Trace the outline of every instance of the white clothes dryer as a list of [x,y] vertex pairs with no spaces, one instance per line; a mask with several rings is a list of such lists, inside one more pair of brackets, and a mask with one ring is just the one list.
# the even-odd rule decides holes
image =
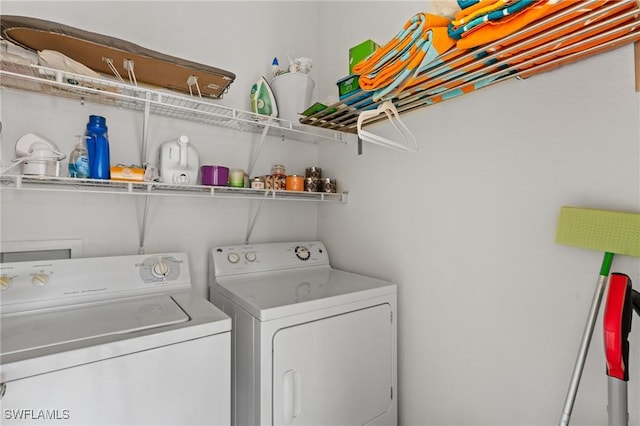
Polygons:
[[71,425],[228,425],[230,421],[231,319],[217,308],[191,290],[188,256],[184,253],[0,263],[2,290],[0,380],[3,425],[50,424]]
[[397,425],[397,367],[396,284],[331,268],[325,245],[318,241],[225,246],[212,249],[210,259],[210,300],[232,318],[232,423],[239,426],[265,425]]

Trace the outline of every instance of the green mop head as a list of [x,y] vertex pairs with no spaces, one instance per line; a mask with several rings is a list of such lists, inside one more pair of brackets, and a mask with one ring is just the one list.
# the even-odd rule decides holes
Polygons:
[[556,232],[556,242],[559,244],[597,250],[603,252],[631,256],[640,257],[640,213],[621,212],[563,206],[561,209]]

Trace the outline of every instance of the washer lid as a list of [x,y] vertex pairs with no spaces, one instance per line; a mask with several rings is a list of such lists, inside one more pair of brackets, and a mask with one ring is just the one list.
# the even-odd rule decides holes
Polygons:
[[24,351],[111,335],[132,333],[138,331],[185,322],[190,319],[169,295],[156,296],[81,305],[61,309],[24,314],[9,315],[2,318],[2,356]]
[[340,305],[396,292],[396,284],[361,275],[325,267],[319,268],[307,268],[268,273],[238,275],[230,277],[222,277],[217,279],[218,286],[211,290],[219,291],[259,320],[264,321]]

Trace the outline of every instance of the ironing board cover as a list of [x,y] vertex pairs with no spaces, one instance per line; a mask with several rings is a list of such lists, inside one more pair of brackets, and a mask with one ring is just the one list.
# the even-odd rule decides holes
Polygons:
[[19,46],[32,51],[53,50],[61,53],[97,72],[113,75],[108,63],[102,58],[110,58],[113,64],[121,75],[127,75],[127,71],[124,67],[125,60],[133,60],[136,79],[140,82],[185,93],[191,93],[188,81],[191,77],[195,77],[202,96],[221,98],[235,78],[235,74],[221,69],[189,61],[154,51],[124,40],[83,30],[58,23],[30,17],[7,15],[0,15],[1,34],[3,38]]

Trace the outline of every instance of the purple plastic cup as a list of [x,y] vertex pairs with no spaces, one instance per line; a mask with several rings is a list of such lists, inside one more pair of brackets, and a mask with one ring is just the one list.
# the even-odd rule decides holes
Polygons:
[[229,177],[229,168],[223,166],[211,165],[205,165],[201,167],[201,177],[202,185],[217,186],[227,186]]

